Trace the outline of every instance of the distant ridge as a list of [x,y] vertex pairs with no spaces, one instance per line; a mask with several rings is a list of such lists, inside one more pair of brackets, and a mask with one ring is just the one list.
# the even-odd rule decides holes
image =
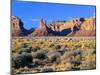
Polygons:
[[12,23],[12,36],[15,37],[22,36],[20,37],[27,36],[25,37],[30,36],[30,37],[39,36],[95,36],[96,34],[96,20],[95,16],[88,18],[81,18],[73,19],[69,21],[58,21],[52,22],[48,24],[47,24],[45,19],[45,22],[41,16],[40,18],[40,22],[39,27],[34,29],[35,28],[32,28],[28,30],[24,28],[24,24],[21,19],[15,16],[12,16],[12,21],[11,19]]

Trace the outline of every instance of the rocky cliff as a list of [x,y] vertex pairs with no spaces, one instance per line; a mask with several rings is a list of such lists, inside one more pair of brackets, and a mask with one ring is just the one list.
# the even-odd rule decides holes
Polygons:
[[84,20],[84,22],[80,24],[80,27],[78,31],[71,32],[70,35],[73,36],[95,36],[96,34],[96,22],[95,17],[90,17],[92,18],[88,18]]
[[21,19],[15,16],[12,16],[11,21],[11,26],[12,36],[15,37],[22,36],[26,36],[30,35],[30,32],[31,34],[34,30],[34,28],[32,28],[28,30],[24,28],[24,24]]
[[12,36],[32,36],[30,37],[35,36],[95,36],[96,34],[96,24],[95,15],[94,17],[86,18],[79,18],[67,21],[55,21],[47,24],[45,19],[45,22],[41,16],[40,19],[40,23],[38,28],[33,29],[33,28],[29,30],[28,30],[24,28],[24,24],[18,17],[12,16]]
[[16,16],[12,16],[11,21],[12,23],[11,28],[12,32],[12,36],[20,36],[21,32],[20,25],[21,27],[22,23],[21,20],[17,17]]
[[95,15],[94,17],[86,18],[81,18],[75,19],[68,21],[58,21],[60,22],[56,21],[58,22],[49,23],[48,27],[54,31],[57,32],[61,33],[59,35],[63,34],[62,37],[65,33],[66,36],[95,36],[96,34],[95,30],[96,32],[96,21],[95,23],[96,19],[95,21]]

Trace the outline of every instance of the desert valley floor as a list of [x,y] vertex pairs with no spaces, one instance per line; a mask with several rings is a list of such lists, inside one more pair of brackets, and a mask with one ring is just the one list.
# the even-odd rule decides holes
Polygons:
[[40,37],[42,38],[38,37],[31,38],[27,37],[13,37],[12,40],[11,46],[11,50],[12,56],[11,54],[12,59],[11,64],[12,70],[12,74],[32,73],[48,72],[65,71],[82,70],[95,69],[96,67],[96,41],[95,37]]

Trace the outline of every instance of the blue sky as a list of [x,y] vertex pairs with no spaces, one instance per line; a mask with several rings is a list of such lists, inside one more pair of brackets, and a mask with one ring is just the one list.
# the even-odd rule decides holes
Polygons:
[[12,0],[12,16],[18,16],[24,23],[25,28],[29,29],[33,27],[38,27],[39,25],[39,19],[41,15],[45,21],[46,19],[47,23],[48,23],[52,21],[61,20],[69,20],[73,18],[77,18],[84,17],[84,18],[88,17],[92,17],[94,15],[95,11],[95,6],[84,6],[80,5],[66,4],[54,4],[46,3],[30,2],[23,2]]

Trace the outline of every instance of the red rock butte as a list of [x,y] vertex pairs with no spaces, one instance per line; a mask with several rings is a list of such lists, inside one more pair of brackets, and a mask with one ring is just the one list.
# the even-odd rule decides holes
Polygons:
[[[64,36],[91,36],[95,36],[96,34],[96,18],[95,16],[88,18],[79,18],[67,21],[60,21],[52,22],[48,24],[47,24],[45,19],[44,21],[41,15],[40,20],[40,22],[38,23],[40,23],[38,28],[35,28],[34,31],[27,35],[28,36],[63,36],[63,35],[60,34],[64,34]],[[12,36],[20,36],[21,32],[22,34],[21,27],[22,26],[23,26],[21,19],[15,16],[12,16],[12,21],[11,19],[12,23]],[[69,28],[70,32],[69,33],[67,32]],[[66,30],[66,32],[62,32],[65,30]]]

